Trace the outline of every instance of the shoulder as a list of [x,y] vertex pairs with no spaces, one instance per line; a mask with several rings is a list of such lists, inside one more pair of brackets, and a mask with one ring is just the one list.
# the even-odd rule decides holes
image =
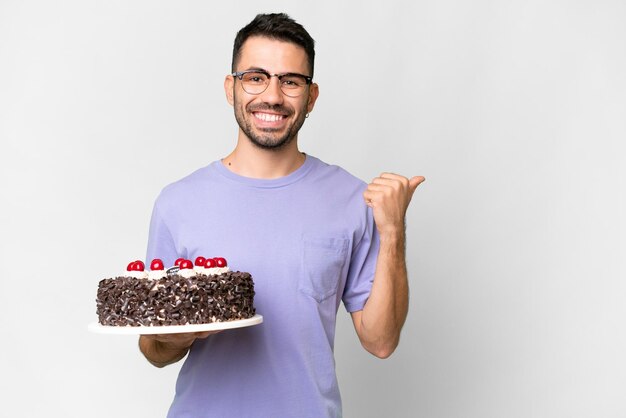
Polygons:
[[212,163],[210,165],[197,169],[184,177],[165,186],[161,191],[157,198],[157,204],[163,205],[166,204],[171,204],[171,202],[183,201],[198,193],[211,182]]
[[336,188],[344,188],[348,190],[352,189],[364,189],[367,185],[365,182],[338,165],[329,164],[321,160],[311,156],[314,162],[314,176],[317,181],[326,181],[334,183]]

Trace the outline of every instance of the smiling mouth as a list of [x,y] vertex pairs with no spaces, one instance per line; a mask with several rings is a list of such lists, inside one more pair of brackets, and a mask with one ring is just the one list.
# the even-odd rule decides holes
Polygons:
[[265,122],[276,122],[284,119],[287,117],[284,115],[276,114],[260,112],[253,112],[253,115],[258,119]]

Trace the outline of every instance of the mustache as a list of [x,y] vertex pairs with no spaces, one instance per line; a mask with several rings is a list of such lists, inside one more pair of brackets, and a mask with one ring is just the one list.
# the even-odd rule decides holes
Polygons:
[[246,109],[250,112],[259,111],[270,111],[278,113],[285,115],[290,115],[293,113],[292,110],[282,105],[254,104],[256,105],[248,105]]

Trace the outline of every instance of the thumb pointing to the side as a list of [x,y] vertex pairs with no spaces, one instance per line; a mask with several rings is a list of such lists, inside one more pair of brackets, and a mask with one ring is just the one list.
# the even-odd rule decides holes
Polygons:
[[421,183],[425,181],[425,177],[421,176],[413,176],[409,181],[409,190],[411,198],[416,189]]

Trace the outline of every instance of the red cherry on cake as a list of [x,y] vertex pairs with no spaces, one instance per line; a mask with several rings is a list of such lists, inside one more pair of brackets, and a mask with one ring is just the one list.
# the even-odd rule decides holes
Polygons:
[[217,267],[217,263],[216,263],[215,259],[211,258],[207,258],[205,261],[204,267],[207,268],[212,268]]
[[133,271],[133,265],[135,264],[134,260],[133,262],[130,262],[127,266],[126,270],[129,271]]
[[175,262],[175,266],[176,266],[180,267],[180,263],[186,259],[182,258],[178,258]]
[[164,270],[164,264],[162,260],[160,259],[153,259],[150,266],[150,269],[154,271],[155,270]]
[[217,266],[218,267],[222,268],[227,266],[227,262],[225,258],[219,257],[214,258],[215,261]]
[[205,265],[206,259],[205,257],[199,256],[195,259],[194,265],[200,267]]
[[139,260],[136,260],[136,261],[130,264],[129,267],[130,267],[130,271],[143,271],[145,270],[145,266],[143,262]]
[[180,263],[179,267],[181,268],[179,269],[192,269],[193,267],[193,263],[189,260],[183,259]]

